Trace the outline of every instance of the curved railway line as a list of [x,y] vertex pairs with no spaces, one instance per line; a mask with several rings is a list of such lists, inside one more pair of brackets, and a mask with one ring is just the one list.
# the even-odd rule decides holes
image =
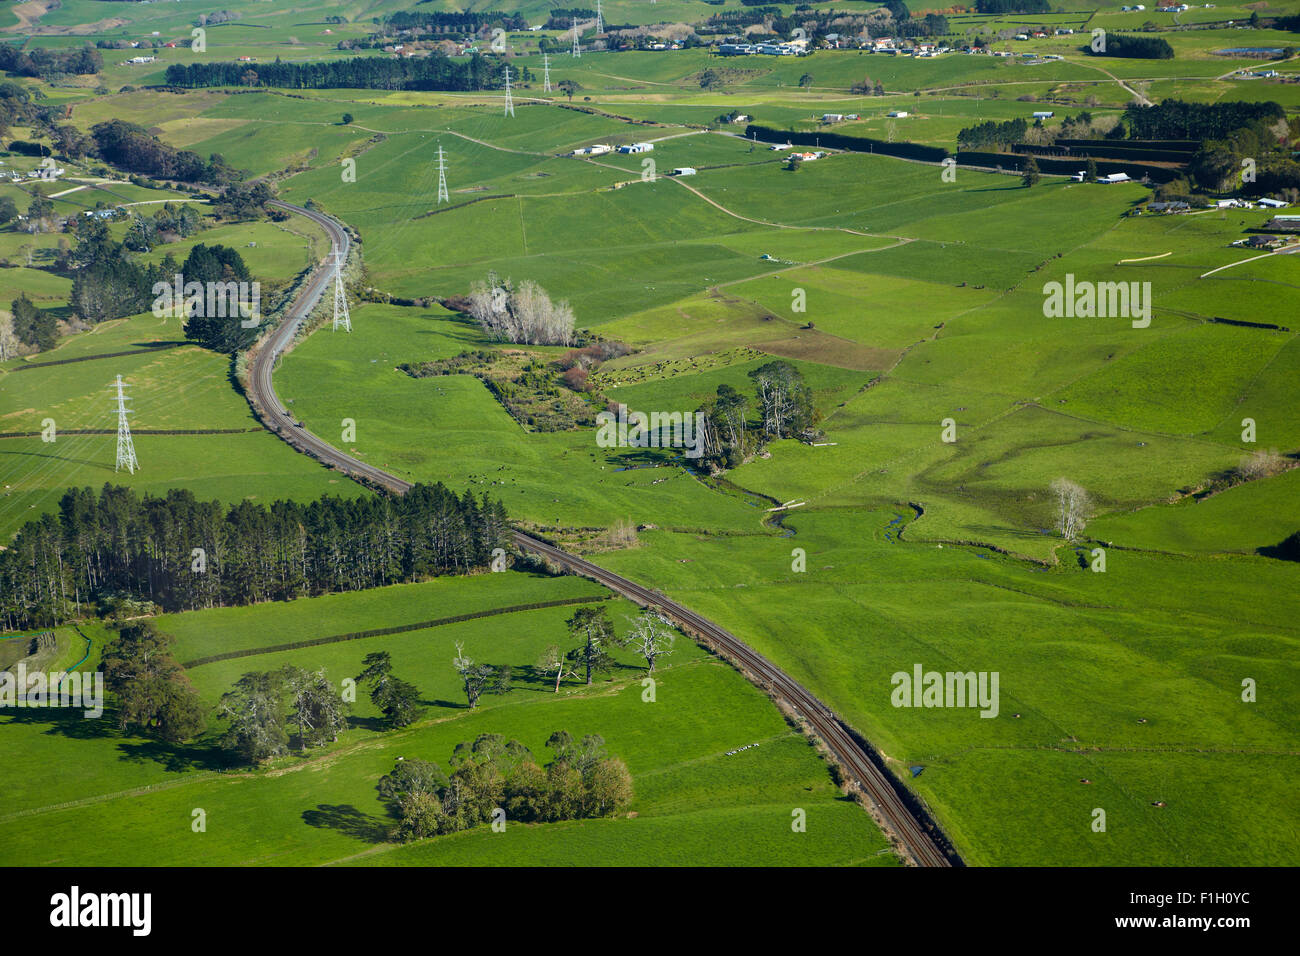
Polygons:
[[[521,531],[512,531],[515,545],[596,581],[641,606],[654,606],[669,619],[742,669],[750,679],[791,712],[804,719],[872,804],[878,821],[915,865],[945,867],[961,861],[915,797],[893,780],[869,745],[851,731],[833,711],[772,663],[722,627],[661,594]],[[278,360],[295,338],[304,319],[314,308],[334,276],[330,267],[318,269],[290,308],[281,324],[250,353],[248,396],[263,423],[295,448],[354,478],[401,495],[411,488],[412,484],[344,453],[292,421],[275,391],[271,375]],[[341,223],[314,210],[274,200],[268,204],[307,217],[326,230],[340,262],[346,261],[351,240]]]

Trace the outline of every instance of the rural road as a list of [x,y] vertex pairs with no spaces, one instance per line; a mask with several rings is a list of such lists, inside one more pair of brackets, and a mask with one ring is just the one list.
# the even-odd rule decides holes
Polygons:
[[[939,848],[948,842],[911,795],[878,764],[879,759],[867,744],[852,733],[845,723],[815,696],[727,630],[661,594],[524,533],[512,531],[515,545],[592,579],[641,606],[654,606],[677,625],[738,665],[749,679],[806,721],[870,801],[887,835],[895,838],[915,865],[945,867],[961,860]],[[356,479],[402,495],[412,484],[344,453],[303,428],[295,427],[274,389],[272,374],[277,360],[293,340],[304,318],[310,314],[334,277],[331,269],[322,265],[290,307],[279,327],[250,356],[248,396],[263,424],[295,448]],[[340,261],[346,261],[350,240],[341,224],[322,213],[275,200],[268,204],[307,217],[326,229]]]

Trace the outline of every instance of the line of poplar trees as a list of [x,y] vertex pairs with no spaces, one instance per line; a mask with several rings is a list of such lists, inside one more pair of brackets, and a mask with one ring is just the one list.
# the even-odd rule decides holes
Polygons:
[[349,499],[327,496],[308,503],[277,501],[269,506],[247,501],[226,508],[218,501],[200,502],[188,490],[172,489],[163,498],[108,484],[97,494],[90,488],[70,489],[61,499],[59,511],[27,523],[0,557],[0,627],[16,630],[57,625],[117,599],[151,601],[170,611],[238,605],[331,592],[358,590],[447,574],[463,574],[490,564],[494,548],[507,548],[510,527],[503,504],[488,497],[459,496],[440,484],[418,484],[402,497],[372,495]]

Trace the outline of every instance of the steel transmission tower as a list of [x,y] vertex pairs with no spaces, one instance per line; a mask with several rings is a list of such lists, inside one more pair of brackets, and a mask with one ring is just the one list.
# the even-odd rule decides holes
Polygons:
[[445,178],[446,166],[443,149],[439,143],[438,152],[438,167],[439,177],[437,199],[437,203],[440,204],[445,201],[449,202],[449,195]]
[[335,256],[334,285],[334,314],[332,331],[336,331],[341,327],[348,333],[352,332],[346,292],[342,278],[341,269],[342,264],[336,252]]
[[505,68],[505,104],[504,115],[512,117],[515,116],[510,83],[510,74],[508,64]]
[[125,386],[119,374],[114,384],[109,387],[116,391],[116,410],[118,418],[118,427],[115,472],[125,469],[132,474],[139,468],[127,419],[129,412],[126,406]]
[[549,59],[548,54],[544,54],[544,81],[543,92],[551,92],[552,90],[549,71]]
[[603,21],[601,4],[600,0],[597,0],[596,7],[596,11],[595,32],[598,37],[603,32]]
[[572,18],[573,37],[572,56],[576,58],[580,57],[581,51],[578,28],[576,17]]

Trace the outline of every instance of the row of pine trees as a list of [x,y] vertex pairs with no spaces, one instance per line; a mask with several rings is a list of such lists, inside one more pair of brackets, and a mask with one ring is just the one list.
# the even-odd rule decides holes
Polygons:
[[227,508],[217,501],[201,502],[188,490],[170,489],[165,497],[139,496],[129,488],[106,484],[97,495],[91,488],[71,489],[61,499],[59,512],[27,523],[0,557],[0,627],[14,630],[57,625],[117,600],[149,601],[171,611],[246,604],[382,586],[447,574],[463,574],[490,564],[493,549],[508,547],[509,523],[503,504],[488,497],[459,496],[441,484],[418,484],[402,497],[372,495],[349,499],[327,496],[308,503],[277,501],[269,506],[246,501]]

